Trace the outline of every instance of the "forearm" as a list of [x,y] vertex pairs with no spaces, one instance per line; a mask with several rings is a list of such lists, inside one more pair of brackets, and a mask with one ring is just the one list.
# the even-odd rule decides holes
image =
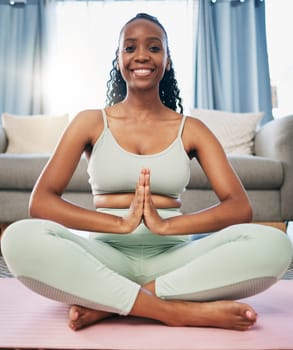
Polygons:
[[98,232],[121,233],[127,233],[129,232],[126,224],[122,218],[117,216],[86,209],[67,201],[55,194],[50,194],[42,195],[32,194],[30,202],[30,215],[33,217],[51,220],[59,223],[69,228],[88,231]]
[[195,213],[190,213],[174,217],[167,219],[162,230],[159,234],[166,235],[182,235],[213,232],[234,224],[242,223],[251,221],[252,214],[250,204],[239,201],[228,200],[214,206]]

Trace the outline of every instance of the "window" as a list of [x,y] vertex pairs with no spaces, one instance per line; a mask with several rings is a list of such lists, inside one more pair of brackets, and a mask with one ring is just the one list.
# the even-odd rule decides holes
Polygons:
[[273,102],[273,114],[274,118],[282,117],[293,113],[293,47],[291,43],[293,28],[292,16],[293,10],[293,4],[292,0],[284,0],[280,1],[276,0],[266,0],[266,23],[269,63]]
[[54,30],[49,51],[46,99],[46,108],[49,112],[60,113],[68,112],[72,118],[80,110],[92,108],[101,108],[105,105],[106,93],[106,86],[117,46],[119,32],[124,23],[139,12],[146,12],[157,17],[166,29],[169,39],[169,44],[174,67],[185,109],[186,111],[192,106],[194,78],[193,68],[194,64],[195,25],[197,1],[189,0],[174,0],[168,1],[164,0],[138,1],[66,1],[58,2],[56,6],[56,17],[51,26]]

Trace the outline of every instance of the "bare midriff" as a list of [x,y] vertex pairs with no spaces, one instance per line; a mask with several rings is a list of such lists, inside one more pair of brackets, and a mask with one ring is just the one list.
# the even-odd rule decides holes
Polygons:
[[[96,208],[114,208],[118,209],[129,208],[134,198],[134,193],[127,193],[123,194],[119,193],[120,194],[109,194],[95,195],[94,200],[94,204]],[[178,199],[160,195],[152,194],[152,200],[156,208],[160,209],[167,208],[181,208],[181,201]]]

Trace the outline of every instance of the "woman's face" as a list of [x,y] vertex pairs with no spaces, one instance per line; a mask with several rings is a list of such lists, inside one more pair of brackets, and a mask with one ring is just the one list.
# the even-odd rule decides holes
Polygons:
[[126,25],[120,36],[118,55],[118,67],[127,85],[127,89],[144,89],[144,90],[156,87],[158,88],[167,66],[169,62],[167,51],[167,44],[165,35],[162,29],[158,25],[148,20],[142,19],[138,19]]

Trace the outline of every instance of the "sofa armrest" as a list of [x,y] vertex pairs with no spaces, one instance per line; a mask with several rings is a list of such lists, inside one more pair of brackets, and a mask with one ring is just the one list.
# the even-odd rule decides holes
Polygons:
[[281,216],[284,221],[289,220],[293,220],[293,155],[293,115],[274,120],[264,125],[257,133],[255,139],[255,154],[258,156],[266,157],[281,161],[283,165],[284,173],[284,181],[281,190]]
[[0,126],[0,153],[4,153],[6,150],[8,143],[8,141],[6,133],[3,127],[2,126],[1,124]]

